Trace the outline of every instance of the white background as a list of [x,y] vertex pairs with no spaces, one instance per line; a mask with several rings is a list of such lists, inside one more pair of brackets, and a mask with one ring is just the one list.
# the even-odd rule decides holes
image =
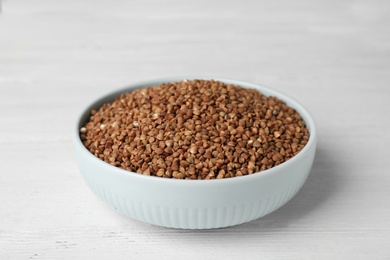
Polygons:
[[[72,0],[52,1],[4,0],[0,19],[0,259],[287,259],[390,259],[390,161],[389,157],[390,103],[390,1],[287,1],[212,1],[208,0],[186,1],[130,1]],[[297,99],[309,109],[317,121],[319,136],[317,155],[311,174],[300,192],[286,205],[272,214],[252,222],[231,228],[205,231],[176,230],[157,227],[129,219],[111,210],[94,196],[83,182],[74,159],[71,136],[72,125],[81,109],[97,97],[133,82],[157,78],[182,75],[199,75],[230,78],[263,84],[281,91]]]

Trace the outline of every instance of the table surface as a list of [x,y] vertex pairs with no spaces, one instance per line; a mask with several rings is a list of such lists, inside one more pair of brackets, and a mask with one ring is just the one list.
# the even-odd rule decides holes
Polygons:
[[[51,1],[3,0],[0,23],[0,259],[146,259],[390,259],[390,162],[389,158],[390,102],[390,1],[287,1],[205,1],[115,1],[83,0]],[[80,176],[73,153],[71,129],[76,117],[84,106],[99,96],[128,84],[148,79],[183,75],[188,76],[226,77],[258,83],[277,89],[297,99],[311,111],[316,120],[319,134],[317,155],[309,178],[299,193],[287,204],[275,212],[255,221],[230,228],[201,231],[165,229],[129,219],[111,210],[91,193]]]

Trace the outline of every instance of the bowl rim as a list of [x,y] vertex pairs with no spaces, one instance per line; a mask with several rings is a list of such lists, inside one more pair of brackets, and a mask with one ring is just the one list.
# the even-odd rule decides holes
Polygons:
[[[168,77],[164,78],[157,78],[149,80],[139,81],[107,93],[95,99],[82,109],[77,118],[72,130],[74,147],[81,149],[81,153],[86,153],[87,156],[101,167],[105,167],[110,170],[114,174],[119,174],[140,180],[157,182],[173,184],[178,183],[181,185],[213,185],[238,183],[252,181],[258,178],[265,178],[273,175],[297,161],[306,154],[311,147],[316,145],[317,137],[317,130],[315,121],[309,111],[298,101],[286,94],[278,90],[273,89],[260,84],[239,80],[232,79],[224,77]],[[301,151],[290,159],[278,165],[266,170],[247,175],[228,178],[205,180],[192,180],[169,178],[164,178],[156,176],[149,176],[129,171],[112,165],[98,158],[87,149],[81,141],[79,133],[83,118],[94,108],[99,107],[103,104],[105,99],[118,97],[120,94],[138,89],[159,85],[163,83],[174,82],[185,80],[195,80],[195,79],[220,81],[229,84],[237,85],[242,87],[255,89],[263,94],[267,96],[274,96],[282,100],[295,109],[302,117],[310,133],[308,142]]]

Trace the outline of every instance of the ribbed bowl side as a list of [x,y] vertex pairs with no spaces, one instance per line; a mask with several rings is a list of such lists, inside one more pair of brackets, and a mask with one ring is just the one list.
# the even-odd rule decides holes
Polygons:
[[294,184],[262,199],[249,201],[241,205],[221,206],[210,208],[193,208],[189,206],[185,208],[180,208],[167,205],[155,205],[132,200],[119,195],[112,191],[106,189],[105,187],[87,182],[92,191],[100,198],[111,207],[123,214],[135,219],[155,225],[174,228],[189,229],[206,229],[227,227],[236,225],[251,221],[264,216],[274,211],[282,206],[292,198],[299,190],[305,181],[306,177],[299,180]]

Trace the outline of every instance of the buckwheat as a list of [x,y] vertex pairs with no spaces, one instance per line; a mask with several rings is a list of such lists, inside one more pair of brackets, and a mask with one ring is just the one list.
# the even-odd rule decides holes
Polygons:
[[80,130],[81,139],[89,151],[97,157],[115,166],[141,174],[166,178],[189,179],[220,179],[247,175],[266,170],[287,161],[301,151],[309,139],[309,132],[299,114],[276,97],[268,97],[257,91],[212,80],[188,80],[180,82],[174,82],[122,94],[114,102],[105,104],[99,110],[92,110],[90,119]]

